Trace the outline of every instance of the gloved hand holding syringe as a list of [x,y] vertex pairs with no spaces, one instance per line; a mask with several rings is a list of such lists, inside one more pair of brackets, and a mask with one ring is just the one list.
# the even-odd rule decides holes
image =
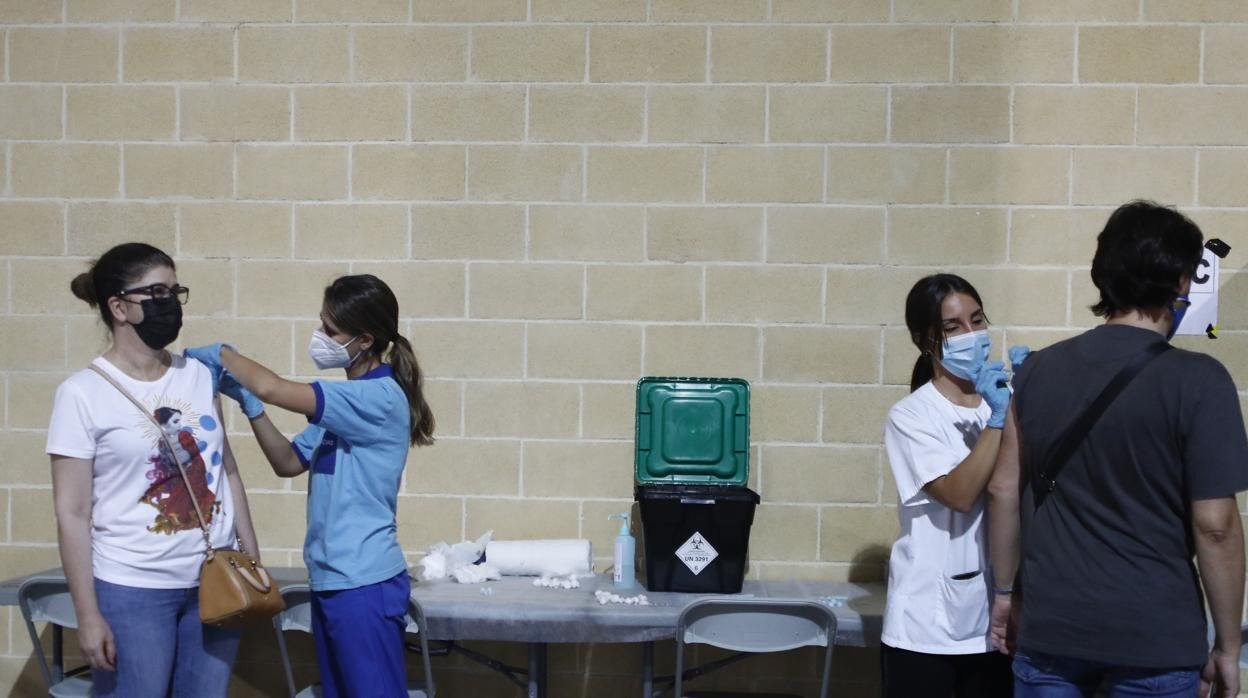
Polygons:
[[1013,372],[1019,368],[1031,350],[1024,346],[1016,346],[1009,349],[1010,368],[1007,372],[1005,363],[1000,361],[983,361],[980,354],[977,368],[973,377],[974,388],[991,408],[991,414],[986,425],[991,428],[1003,428],[1009,403],[1013,390],[1011,383]]

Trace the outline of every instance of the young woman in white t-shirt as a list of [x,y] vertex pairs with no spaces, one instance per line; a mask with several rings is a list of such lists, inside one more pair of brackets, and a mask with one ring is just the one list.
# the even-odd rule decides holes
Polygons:
[[[57,388],[45,449],[50,456],[60,555],[77,614],[79,644],[92,669],[94,696],[138,698],[226,696],[240,633],[201,624],[198,609],[198,578],[206,547],[195,504],[203,511],[213,548],[232,547],[238,537],[253,556],[259,552],[241,479],[224,433],[212,372],[200,362],[165,350],[179,334],[188,290],[178,284],[174,261],[156,247],[131,242],[112,248],[70,284],[75,295],[97,309],[111,336],[111,346],[91,364],[108,374],[150,410],[150,419],[104,377],[87,368],[72,375]],[[178,466],[180,461],[192,486],[189,492]]]
[[894,405],[889,412],[884,441],[897,488],[901,535],[892,547],[881,653],[884,698],[1008,697],[1013,691],[1008,658],[993,651],[988,638],[988,616],[993,589],[983,529],[984,491],[995,464],[1010,394],[1002,363],[987,361],[991,348],[987,320],[979,294],[969,282],[953,274],[938,274],[919,279],[906,298],[905,318],[912,340],[921,352],[912,373],[911,394]]

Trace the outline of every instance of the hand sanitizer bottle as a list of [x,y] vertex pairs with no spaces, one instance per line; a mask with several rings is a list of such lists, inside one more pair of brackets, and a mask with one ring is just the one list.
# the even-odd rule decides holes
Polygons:
[[622,589],[632,588],[635,584],[635,539],[630,533],[630,513],[611,514],[608,519],[621,518],[621,526],[614,544],[613,573],[613,582],[615,587]]

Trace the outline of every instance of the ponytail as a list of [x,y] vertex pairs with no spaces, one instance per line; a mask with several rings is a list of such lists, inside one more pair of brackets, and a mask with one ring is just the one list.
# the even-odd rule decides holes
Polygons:
[[932,358],[930,354],[922,353],[917,359],[913,369],[910,384],[911,393],[915,391],[934,378],[935,374],[932,364]]
[[375,341],[369,348],[370,353],[380,360],[387,354],[394,378],[407,397],[410,417],[410,431],[409,438],[411,445],[431,445],[434,441],[433,436],[435,421],[431,410],[423,395],[423,377],[410,343],[398,330],[399,313],[397,300],[391,289],[381,279],[369,274],[340,276],[325,289],[323,307],[325,315],[332,319],[339,330],[355,336],[371,334]]
[[424,446],[433,444],[434,440],[433,436],[435,421],[432,411],[423,395],[423,376],[409,341],[399,333],[393,337],[389,360],[393,371],[394,378],[407,396],[410,415],[410,444]]

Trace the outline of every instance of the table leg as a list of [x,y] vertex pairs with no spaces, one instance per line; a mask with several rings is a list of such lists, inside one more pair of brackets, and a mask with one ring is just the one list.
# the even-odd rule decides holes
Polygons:
[[642,662],[643,698],[651,698],[654,694],[653,686],[654,668],[654,641],[642,642]]
[[529,661],[527,698],[546,698],[547,645],[543,643],[529,643]]

